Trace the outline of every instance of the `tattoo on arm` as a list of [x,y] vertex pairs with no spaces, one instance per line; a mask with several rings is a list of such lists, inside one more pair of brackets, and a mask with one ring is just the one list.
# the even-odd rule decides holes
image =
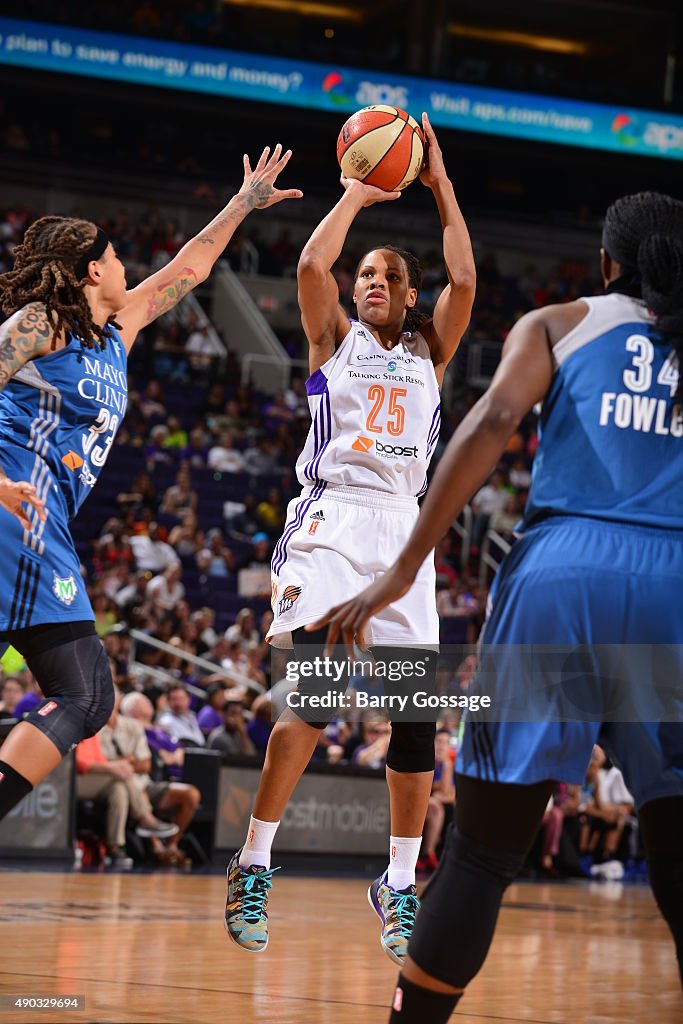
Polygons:
[[195,287],[198,282],[197,274],[192,267],[184,267],[178,276],[161,284],[154,292],[148,301],[146,315],[147,324],[151,322],[171,309],[190,291]]
[[214,245],[216,240],[212,238],[205,234],[203,234],[196,237],[196,241],[201,244],[205,244]]
[[10,319],[0,326],[0,388],[4,387],[19,369],[33,358],[43,354],[49,347],[53,332],[53,328],[43,307],[39,305],[31,305],[17,312]]

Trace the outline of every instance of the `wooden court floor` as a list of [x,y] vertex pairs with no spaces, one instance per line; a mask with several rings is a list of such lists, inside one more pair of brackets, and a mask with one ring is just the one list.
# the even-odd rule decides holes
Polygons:
[[[0,990],[3,996],[85,996],[85,1010],[74,1012],[0,1011],[0,1024],[30,1024],[54,1021],[107,1024],[310,1024],[385,1024],[397,970],[379,948],[377,923],[368,905],[363,881],[283,877],[276,879],[271,910],[271,942],[265,954],[247,955],[228,941],[223,929],[224,880],[219,876],[174,874],[128,875],[1,872],[0,877]],[[518,884],[509,889],[489,960],[466,994],[453,1021],[471,1024],[682,1024],[683,1006],[671,942],[648,888],[581,883],[572,885]]]

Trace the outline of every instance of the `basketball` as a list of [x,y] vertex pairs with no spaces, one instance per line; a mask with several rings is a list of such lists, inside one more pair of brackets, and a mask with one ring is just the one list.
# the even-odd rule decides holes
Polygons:
[[352,115],[342,127],[337,142],[337,159],[345,177],[357,179],[386,191],[402,190],[412,183],[423,168],[425,139],[422,129],[415,119],[402,109],[387,105],[374,105],[363,108]]

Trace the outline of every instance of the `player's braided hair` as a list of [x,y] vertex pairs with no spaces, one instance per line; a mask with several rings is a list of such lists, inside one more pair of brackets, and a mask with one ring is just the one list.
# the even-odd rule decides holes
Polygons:
[[[410,287],[416,289],[419,298],[422,282],[422,271],[418,258],[411,252],[389,244],[376,246],[376,250],[388,250],[399,256],[405,264],[408,274]],[[413,309],[407,309],[403,326],[405,331],[412,333],[418,330],[429,317]],[[365,255],[358,264],[354,277],[354,282],[358,277],[359,271],[365,259]]]
[[609,290],[628,294],[642,299],[656,317],[656,329],[676,352],[680,372],[677,398],[683,398],[683,202],[657,192],[642,192],[620,198],[608,208],[603,229],[603,246],[608,254],[621,265],[621,276],[611,284]]
[[84,291],[85,277],[79,279],[75,270],[80,258],[87,254],[97,233],[96,225],[89,221],[70,217],[46,216],[34,222],[25,233],[23,241],[14,251],[14,266],[12,270],[0,275],[0,306],[8,316],[30,303],[43,304],[53,328],[53,349],[61,331],[75,334],[90,349],[96,344],[104,349],[109,331],[93,322],[92,313]]

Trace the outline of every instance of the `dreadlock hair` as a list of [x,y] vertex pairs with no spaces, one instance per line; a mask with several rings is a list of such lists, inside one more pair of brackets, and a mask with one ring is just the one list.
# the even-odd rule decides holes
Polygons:
[[[416,289],[419,298],[422,282],[422,270],[417,256],[411,252],[389,244],[376,246],[376,250],[387,250],[393,252],[401,258],[406,266],[408,273],[410,287]],[[410,333],[417,331],[424,322],[430,317],[413,309],[407,309],[404,323],[404,330]],[[354,277],[354,284],[357,279],[364,259],[364,256],[357,265]]]
[[677,398],[683,398],[683,202],[666,195],[654,192],[642,192],[620,198],[607,209],[603,231],[603,247],[610,257],[620,264],[622,275],[609,286],[609,291],[625,293],[642,299],[656,317],[655,326],[658,332],[675,351],[679,369],[679,380]]
[[[25,233],[23,241],[14,251],[14,269],[0,275],[0,306],[8,317],[29,303],[43,303],[53,328],[52,348],[54,349],[60,332],[73,333],[90,349],[96,344],[104,349],[109,331],[93,322],[91,310],[84,291],[87,278],[78,278],[75,268],[80,258],[86,254],[93,243],[96,227],[92,222],[71,217],[45,216],[34,222]],[[116,327],[115,321],[111,319],[107,322]]]

